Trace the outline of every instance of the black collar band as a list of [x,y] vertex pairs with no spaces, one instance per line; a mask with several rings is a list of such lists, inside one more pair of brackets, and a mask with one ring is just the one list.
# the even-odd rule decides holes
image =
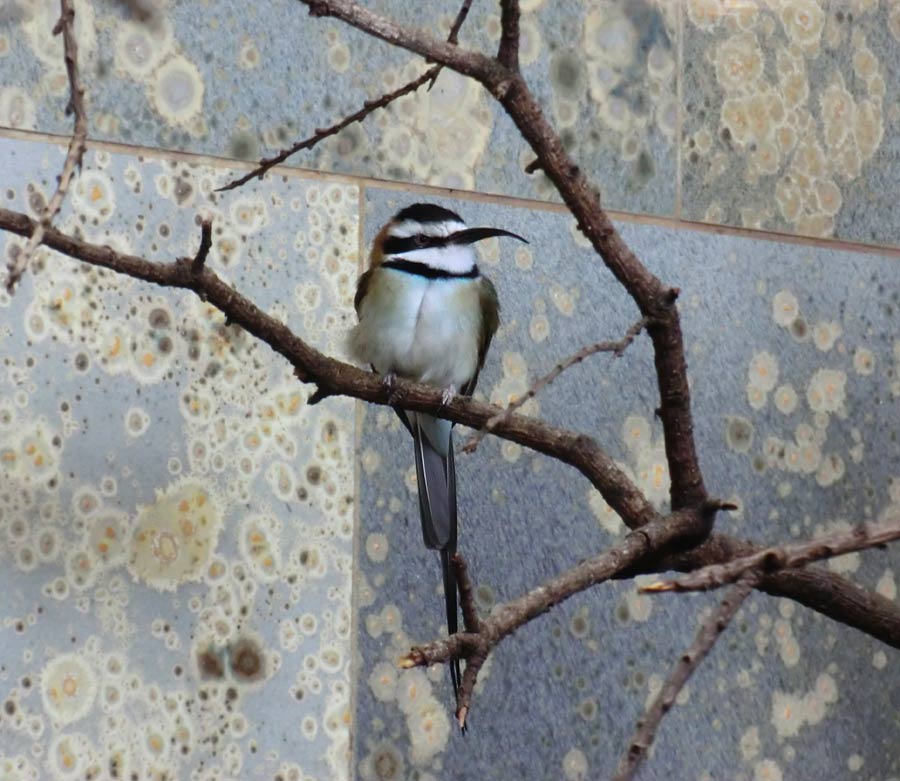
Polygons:
[[469,271],[456,273],[441,269],[434,268],[424,263],[406,260],[390,260],[382,263],[382,268],[392,269],[434,280],[435,279],[473,279],[478,277],[480,273],[477,265],[474,265]]

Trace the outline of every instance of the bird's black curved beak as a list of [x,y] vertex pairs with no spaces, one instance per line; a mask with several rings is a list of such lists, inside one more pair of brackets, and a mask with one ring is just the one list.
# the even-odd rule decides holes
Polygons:
[[474,227],[458,231],[449,235],[446,241],[449,244],[466,245],[488,238],[498,236],[506,236],[514,238],[525,243],[529,243],[526,239],[514,233],[501,229],[486,227]]

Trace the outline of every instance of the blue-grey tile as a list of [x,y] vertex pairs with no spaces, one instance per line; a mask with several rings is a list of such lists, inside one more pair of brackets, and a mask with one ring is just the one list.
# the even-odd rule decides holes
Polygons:
[[[624,223],[623,236],[652,270],[682,290],[681,307],[692,382],[698,447],[710,491],[739,501],[741,512],[720,517],[720,530],[765,541],[789,540],[898,510],[900,498],[896,313],[900,266],[888,258]],[[642,597],[631,583],[603,584],[560,605],[501,643],[482,674],[465,738],[453,726],[449,677],[446,669],[399,671],[398,656],[444,632],[439,561],[423,545],[418,521],[411,441],[390,412],[366,407],[361,432],[359,587],[356,598],[360,653],[354,767],[359,778],[524,778],[608,778],[651,694],[693,636],[702,611],[715,605],[717,595]],[[642,778],[843,778],[861,760],[866,778],[883,778],[897,772],[897,757],[882,747],[892,741],[896,660],[889,648],[787,601],[754,595],[689,686],[685,704],[667,717]],[[586,343],[620,336],[638,314],[605,267],[574,236],[571,220],[564,215],[464,201],[445,201],[471,224],[505,227],[530,239],[527,249],[511,242],[481,245],[481,268],[499,287],[503,321],[480,381],[479,393],[500,402],[522,393],[534,378]],[[484,611],[620,540],[621,524],[573,469],[490,438],[472,455],[457,455],[462,548]],[[571,370],[540,394],[530,410],[548,420],[594,434],[662,507],[667,485],[651,349],[643,336],[619,360],[600,355]],[[836,559],[830,566],[894,598],[898,550]],[[365,226],[367,238],[411,196],[369,190]]]
[[687,0],[684,28],[684,111],[682,204],[684,217],[712,222],[889,245],[900,243],[896,182],[900,176],[900,84],[896,77],[900,64],[900,11],[894,3],[848,3],[841,0],[789,0],[775,5],[748,1],[727,9],[706,0]]
[[[250,5],[238,2],[164,4],[144,23],[129,16],[127,3],[76,3],[82,68],[88,92],[91,136],[113,141],[251,159],[269,154],[358,109],[364,101],[399,86],[424,70],[421,60],[332,20],[311,19],[302,5],[292,0]],[[619,0],[586,4],[524,3],[521,57],[526,76],[581,165],[601,186],[608,206],[635,211],[672,214],[675,195],[675,6],[662,0]],[[431,90],[406,98],[313,150],[291,158],[294,166],[542,199],[556,197],[544,176],[522,173],[531,158],[515,127],[489,95],[473,82],[446,71]],[[0,125],[71,133],[71,119],[65,116],[66,86],[59,40],[49,36],[59,10],[50,2],[26,6],[0,20]],[[381,0],[371,6],[393,17],[444,34],[460,4],[454,0],[426,4]],[[494,52],[500,35],[496,3],[475,3],[461,36],[463,45]]]
[[[292,375],[291,366],[189,292],[160,288],[80,264],[42,249],[15,296],[0,295],[0,328],[4,368],[0,381],[0,585],[2,593],[0,696],[6,703],[0,763],[24,756],[38,778],[98,777],[239,778],[293,778],[291,766],[318,778],[344,778],[348,774],[351,556],[353,523],[355,414],[350,400],[333,399],[311,410],[304,405],[308,392]],[[357,268],[358,188],[291,177],[253,186],[236,199],[221,200],[210,192],[230,171],[183,163],[95,152],[88,155],[57,223],[60,229],[162,262],[194,253],[199,241],[198,214],[215,220],[209,265],[324,350],[340,354]],[[0,139],[4,206],[30,212],[49,196],[65,152],[54,145]],[[24,242],[6,234],[0,240],[4,263]]]

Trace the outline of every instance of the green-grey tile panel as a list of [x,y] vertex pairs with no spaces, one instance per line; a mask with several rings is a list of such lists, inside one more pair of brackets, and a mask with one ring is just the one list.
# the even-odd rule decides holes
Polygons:
[[[623,236],[653,271],[682,290],[680,301],[693,391],[698,448],[710,491],[739,502],[740,512],[719,517],[720,530],[768,542],[798,539],[900,510],[898,420],[900,345],[896,318],[900,269],[895,259],[626,223]],[[717,596],[639,595],[632,582],[604,584],[560,605],[501,643],[482,673],[465,738],[453,727],[449,678],[446,669],[399,671],[395,662],[411,647],[442,635],[443,614],[438,557],[424,548],[417,511],[412,443],[391,412],[366,407],[361,434],[359,588],[356,597],[360,652],[354,769],[359,778],[608,779],[637,719],[674,660],[690,644],[701,616],[716,604]],[[894,650],[788,601],[754,595],[687,688],[683,704],[665,719],[643,779],[846,779],[858,767],[862,778],[885,779],[900,772],[895,744],[897,660]],[[499,403],[521,394],[532,380],[586,343],[619,337],[638,315],[612,276],[576,236],[566,215],[450,200],[470,225],[500,226],[528,237],[528,248],[512,242],[481,244],[480,268],[498,284],[503,321],[481,377],[479,392]],[[462,546],[483,612],[621,539],[622,524],[574,469],[489,437],[474,455],[457,455]],[[601,354],[570,370],[536,398],[530,412],[596,436],[655,503],[665,506],[668,484],[650,344],[643,336],[618,360]],[[830,567],[894,600],[900,549],[837,558]],[[370,190],[364,229],[369,240],[392,212],[412,200],[397,193]]]
[[[246,4],[232,0],[146,5],[157,10],[141,23],[126,9],[146,4],[78,1],[76,20],[93,138],[249,159],[272,153],[359,108],[362,102],[399,86],[422,72],[421,60],[332,20],[310,18],[305,7],[293,0]],[[532,0],[523,4],[521,59],[525,73],[580,164],[595,179],[611,207],[655,214],[672,214],[675,194],[675,5],[667,0],[561,3]],[[432,90],[405,99],[315,149],[292,158],[294,166],[528,197],[554,198],[546,177],[522,173],[531,158],[513,125],[489,95],[474,83],[447,71]],[[0,125],[70,134],[72,120],[64,115],[67,89],[59,39],[49,36],[59,11],[55,2],[46,0],[33,4],[12,3],[0,17]],[[381,0],[367,5],[403,21],[445,35],[460,4],[454,0],[427,3]],[[468,46],[495,52],[499,35],[497,3],[480,0],[474,4],[460,40]]]
[[684,27],[683,213],[686,218],[808,235],[894,245],[900,243],[897,183],[900,178],[900,9],[898,3],[837,0],[785,0],[779,3],[745,2],[725,6],[705,0],[687,0]]
[[[0,698],[4,703],[0,758],[3,777],[53,779],[90,778],[346,778],[350,697],[350,579],[354,496],[354,408],[349,400],[333,399],[312,410],[286,362],[187,291],[165,290],[40,251],[37,274],[28,273],[13,298],[0,293],[0,544]],[[89,154],[57,224],[60,229],[162,262],[194,253],[199,242],[198,214],[215,219],[209,265],[321,348],[339,355],[350,312],[357,265],[357,187],[282,177],[225,200],[209,194],[229,171],[99,152]],[[33,212],[51,193],[65,151],[53,145],[0,140],[3,207]],[[3,264],[24,245],[18,237],[1,236]],[[20,775],[3,775],[20,761]]]

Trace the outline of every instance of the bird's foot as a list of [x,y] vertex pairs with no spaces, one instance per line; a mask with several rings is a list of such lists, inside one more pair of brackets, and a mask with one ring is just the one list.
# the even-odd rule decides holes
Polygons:
[[382,375],[382,385],[389,391],[388,402],[389,405],[393,405],[399,400],[399,394],[396,392],[395,387],[397,375],[392,371]]
[[441,397],[441,406],[445,407],[449,405],[457,395],[457,390],[455,386],[451,384],[451,385],[443,389]]

